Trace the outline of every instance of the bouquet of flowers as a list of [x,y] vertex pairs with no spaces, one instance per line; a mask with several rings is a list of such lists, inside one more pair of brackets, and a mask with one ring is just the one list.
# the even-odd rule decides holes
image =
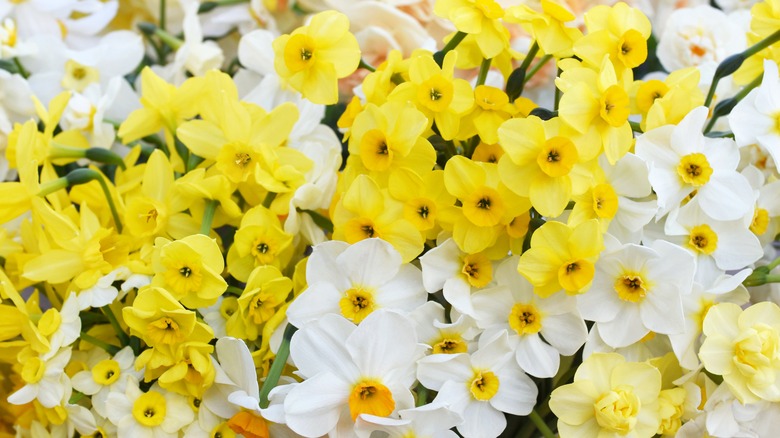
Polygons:
[[780,1],[587,3],[570,0],[0,0],[0,322],[0,437],[467,437],[770,437],[780,420],[780,278],[774,241],[780,234]]

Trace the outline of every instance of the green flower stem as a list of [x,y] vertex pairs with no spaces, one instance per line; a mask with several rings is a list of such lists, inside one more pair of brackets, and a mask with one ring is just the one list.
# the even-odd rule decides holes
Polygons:
[[94,147],[85,149],[54,143],[49,155],[50,159],[65,158],[86,158],[92,161],[108,164],[116,165],[126,171],[126,165],[120,156],[108,149]]
[[121,221],[110,191],[106,182],[102,175],[98,172],[92,169],[85,169],[83,168],[74,170],[65,176],[70,186],[71,185],[85,184],[91,181],[96,181],[100,184],[110,208],[118,232],[121,233],[123,228]]
[[[559,108],[559,105],[562,94],[561,90],[556,86],[554,90],[555,94],[554,95],[554,111],[556,111],[556,113]],[[559,68],[558,67],[557,76],[555,77],[560,77],[562,72],[563,71]]]
[[113,328],[116,333],[118,338],[123,346],[129,345],[130,338],[124,331],[115,315],[109,305],[101,307],[101,310],[104,314]]
[[218,200],[209,200],[206,204],[204,212],[200,230],[200,234],[209,235],[211,230],[211,227],[218,203]]
[[88,342],[102,349],[107,352],[112,356],[116,354],[120,351],[119,347],[106,343],[84,332],[80,332],[80,339]]
[[443,63],[444,58],[448,52],[456,48],[460,43],[467,35],[465,32],[458,31],[440,51],[436,52],[433,56],[437,64],[441,67]]
[[492,58],[488,59],[483,59],[482,63],[481,63],[476,84],[477,86],[482,85],[485,83],[490,67],[492,60]]
[[422,384],[418,384],[416,388],[417,399],[416,400],[416,406],[418,407],[427,404],[428,392],[427,388],[425,388]]
[[30,75],[30,74],[23,66],[18,58],[19,57],[13,57],[13,62],[17,69],[19,74],[24,78],[27,79]]
[[303,213],[307,213],[312,219],[315,224],[321,228],[327,233],[332,233],[334,228],[331,220],[318,212],[313,210],[302,210],[298,209],[298,212]]
[[213,1],[207,1],[201,4],[198,11],[199,14],[206,13],[220,6],[226,6],[247,3],[251,0],[215,0]]
[[260,408],[267,408],[269,404],[268,396],[271,390],[276,387],[289,355],[290,347],[290,341],[297,328],[289,323],[285,329],[283,339],[274,359],[268,374],[264,382],[260,391]]
[[632,131],[639,133],[643,133],[644,132],[641,128],[640,123],[638,122],[629,121],[629,125],[631,126]]
[[376,70],[376,68],[369,64],[361,58],[359,64],[358,68],[362,68],[367,70],[370,72],[375,72]]
[[546,438],[555,438],[555,434],[552,431],[544,421],[543,419],[536,410],[532,410],[528,417],[532,420],[539,432]]
[[64,189],[68,187],[69,183],[66,177],[61,177],[54,180],[48,181],[40,184],[39,189],[37,196],[44,197],[59,190]]
[[738,103],[751,91],[755,88],[760,85],[763,79],[763,72],[752,81],[744,87],[734,96],[728,99],[723,100],[716,105],[713,111],[713,115],[703,131],[705,135],[710,132],[719,118],[731,112],[736,105]]
[[237,287],[233,286],[228,286],[226,291],[229,293],[239,297],[243,294],[243,290]]
[[159,28],[164,31],[166,28],[166,19],[167,1],[165,0],[160,0],[159,11]]
[[730,75],[737,71],[738,69],[746,59],[760,52],[780,40],[780,29],[762,40],[740,53],[728,57],[719,64],[714,74],[712,83],[709,89],[704,105],[709,107],[712,102],[718,84],[721,79]]
[[174,51],[179,49],[184,42],[178,38],[177,38],[161,28],[157,28],[154,32],[160,39],[162,41],[169,47]]
[[277,193],[273,192],[268,192],[262,203],[262,205],[266,208],[270,208],[270,207],[277,195]]
[[534,41],[522,63],[519,68],[524,71],[528,71],[528,68],[538,52],[539,47],[536,41]]
[[553,58],[550,54],[543,56],[538,63],[534,65],[527,73],[524,80],[524,85],[544,66],[547,62]]

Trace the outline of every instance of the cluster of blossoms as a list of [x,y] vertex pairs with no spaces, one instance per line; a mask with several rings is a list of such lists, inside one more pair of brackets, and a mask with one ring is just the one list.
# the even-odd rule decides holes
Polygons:
[[212,0],[0,0],[0,376],[0,437],[457,437],[767,437],[780,421],[780,264],[774,245],[780,227],[780,0],[667,5],[663,2],[592,4],[587,2],[496,0]]

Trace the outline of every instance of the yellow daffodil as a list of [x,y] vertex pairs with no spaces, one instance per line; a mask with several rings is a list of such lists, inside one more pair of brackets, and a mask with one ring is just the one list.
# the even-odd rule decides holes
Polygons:
[[604,152],[612,165],[629,150],[632,144],[633,134],[628,119],[630,112],[630,101],[627,88],[632,82],[631,71],[625,68],[620,76],[616,75],[616,70],[609,58],[605,55],[599,71],[586,67],[574,60],[561,61],[560,66],[564,71],[556,81],[556,86],[563,91],[559,108],[560,119],[580,133],[585,134],[592,130],[600,136]]
[[292,256],[293,245],[293,236],[284,231],[278,217],[268,209],[262,206],[256,206],[246,212],[235,235],[233,244],[228,251],[227,256],[228,270],[233,277],[243,282],[247,282],[251,272],[258,266],[271,265],[281,270],[289,261]]
[[388,191],[392,197],[404,203],[404,218],[413,224],[428,239],[435,239],[442,227],[442,223],[447,223],[446,227],[451,228],[456,213],[455,198],[447,192],[444,186],[443,170],[435,170],[419,175],[409,169],[401,168],[391,173],[388,185]]
[[190,78],[179,87],[170,84],[155,74],[151,68],[147,67],[141,71],[141,85],[142,95],[140,100],[143,107],[132,112],[121,125],[117,133],[118,137],[126,144],[141,138],[158,133],[160,130],[164,130],[166,144],[172,155],[173,164],[179,172],[184,170],[184,164],[176,152],[174,138],[178,126],[186,120],[193,118],[199,111],[200,107],[197,103],[201,97],[205,84],[202,78]]
[[73,288],[81,290],[91,287],[102,277],[121,265],[127,260],[131,245],[127,237],[118,235],[115,230],[105,228],[101,225],[98,217],[85,202],[81,207],[78,224],[74,223],[67,214],[55,211],[49,204],[36,197],[33,201],[33,209],[43,226],[48,232],[48,240],[52,244],[47,250],[25,263],[23,277],[36,282],[45,281],[55,284],[73,280]]
[[730,303],[718,303],[709,309],[703,322],[703,332],[706,337],[699,351],[699,356],[705,368],[711,373],[723,376],[724,383],[729,387],[736,398],[743,404],[756,403],[763,400],[773,402],[780,400],[780,381],[777,377],[780,357],[775,347],[780,341],[780,309],[774,302],[759,302],[743,310],[737,305]]
[[373,179],[365,175],[360,175],[350,184],[348,189],[340,200],[335,206],[332,216],[334,225],[333,239],[345,241],[351,244],[367,238],[380,238],[392,244],[401,255],[405,263],[412,260],[422,252],[424,240],[423,236],[412,223],[404,218],[404,208],[402,203],[390,197],[386,190],[381,190]]
[[587,168],[580,164],[581,159],[578,147],[566,135],[560,135],[560,123],[555,119],[544,122],[533,116],[525,119],[510,119],[502,124],[498,132],[501,144],[506,153],[499,162],[498,168],[503,183],[520,196],[529,197],[532,205],[543,216],[556,217],[561,214],[573,195],[577,195],[585,191],[591,175]]
[[698,68],[692,67],[672,72],[663,81],[657,80],[640,81],[637,85],[635,96],[635,100],[638,111],[643,117],[641,127],[646,132],[661,126],[671,124],[679,124],[682,119],[696,107],[703,105],[704,101],[704,95],[698,86],[700,79],[700,73]]
[[595,272],[595,263],[604,245],[598,221],[589,219],[573,228],[559,222],[549,221],[536,230],[531,239],[531,248],[521,255],[518,265],[518,270],[534,287],[534,292],[543,297],[547,297],[563,289],[570,294],[584,293],[591,285]]
[[296,29],[293,33],[280,36],[273,43],[275,55],[274,64],[276,72],[307,99],[317,104],[335,104],[338,100],[338,80],[352,74],[358,66],[361,55],[357,40],[349,31],[349,20],[345,15],[335,11],[325,11],[313,16],[308,25]]
[[574,43],[574,54],[587,63],[595,67],[602,65],[604,56],[608,55],[616,70],[619,75],[625,70],[637,67],[647,59],[647,41],[651,34],[651,24],[648,18],[638,9],[629,6],[623,2],[619,2],[612,7],[601,5],[595,6],[585,13],[585,21],[588,33]]
[[456,216],[453,226],[453,238],[461,250],[470,254],[478,253],[495,244],[508,224],[516,217],[527,211],[530,206],[528,199],[516,195],[500,181],[497,164],[488,163],[478,163],[461,156],[455,156],[447,162],[444,172],[444,182],[448,192],[461,202],[461,215]]
[[163,347],[156,352],[172,357],[174,348],[186,342],[209,342],[213,337],[213,330],[207,325],[198,321],[195,311],[188,310],[165,289],[157,287],[149,286],[140,290],[132,306],[123,308],[122,315],[125,322],[130,329],[130,333],[140,338],[148,345],[154,347]]
[[173,241],[160,237],[155,240],[155,249],[152,255],[152,263],[155,275],[152,281],[152,285],[164,288],[183,304],[190,308],[206,307],[215,303],[217,299],[227,289],[227,284],[221,276],[224,266],[223,256],[217,243],[212,239],[202,234],[195,234]]
[[137,238],[148,239],[157,236],[164,236],[169,235],[175,238],[197,233],[200,225],[189,215],[183,212],[188,206],[185,199],[175,195],[171,189],[174,182],[174,170],[170,162],[163,152],[155,150],[150,157],[145,167],[140,190],[133,192],[127,196],[124,218],[124,223],[131,234]]
[[409,79],[409,75],[410,59],[404,59],[400,51],[396,50],[391,50],[387,57],[380,65],[376,67],[376,71],[368,74],[364,79],[362,83],[363,92],[366,96],[365,103],[372,103],[379,106],[385,103],[388,97],[396,87]]
[[563,24],[574,21],[576,17],[565,5],[553,0],[541,0],[541,10],[536,10],[524,4],[507,8],[505,21],[520,23],[533,37],[545,54],[549,54],[559,58],[569,57],[573,54],[572,50],[574,42],[583,36],[581,32],[577,27],[568,27]]
[[428,126],[428,121],[423,113],[416,109],[414,105],[403,102],[389,101],[380,107],[370,104],[356,117],[352,127],[349,142],[349,156],[348,166],[357,167],[351,170],[367,173],[381,183],[385,183],[390,172],[395,169],[406,167],[416,172],[421,173],[431,169],[435,163],[435,152],[429,141],[422,135]]
[[426,53],[421,53],[411,59],[409,70],[410,81],[397,86],[388,99],[403,102],[409,101],[414,102],[417,107],[428,119],[428,129],[435,122],[439,132],[444,140],[451,140],[458,134],[460,123],[460,118],[471,109],[474,103],[474,98],[471,86],[466,80],[453,78],[457,52],[451,51],[445,56],[442,67],[438,66],[431,55]]
[[484,58],[488,59],[497,56],[509,43],[509,33],[500,20],[504,15],[504,8],[494,0],[436,0],[434,7],[434,13],[439,16],[450,20],[458,31],[473,35]]
[[474,100],[476,104],[471,112],[466,115],[461,121],[461,128],[456,138],[463,140],[471,137],[474,135],[479,135],[482,141],[489,144],[494,144],[498,142],[498,136],[497,132],[500,125],[517,113],[517,108],[509,102],[509,98],[505,92],[495,87],[484,85],[479,85],[474,90]]
[[551,395],[550,408],[558,418],[558,430],[562,438],[589,436],[627,435],[649,437],[655,435],[659,427],[658,400],[661,389],[661,375],[658,369],[647,363],[627,362],[624,357],[616,353],[595,353],[584,361],[577,370],[573,382],[555,389]]
[[272,266],[259,266],[253,270],[248,279],[247,284],[238,300],[238,311],[233,313],[228,320],[226,326],[227,333],[232,336],[255,341],[262,332],[264,324],[276,314],[277,309],[284,304],[292,289],[292,280],[282,275],[278,269]]

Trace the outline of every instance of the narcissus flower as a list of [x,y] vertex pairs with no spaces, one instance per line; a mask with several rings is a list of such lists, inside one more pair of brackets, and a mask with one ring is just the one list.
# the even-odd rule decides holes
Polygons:
[[337,80],[353,73],[358,66],[361,54],[356,38],[349,31],[349,20],[345,15],[335,11],[326,11],[313,16],[308,25],[298,28],[292,34],[279,36],[273,43],[275,55],[274,64],[276,72],[305,97],[314,103],[323,104],[335,104],[338,100],[338,87]]
[[387,417],[401,410],[413,407],[414,401],[409,388],[414,381],[415,362],[422,352],[417,343],[413,325],[409,319],[391,311],[381,310],[371,314],[358,326],[338,315],[329,314],[304,326],[293,336],[290,347],[291,357],[298,369],[299,375],[306,379],[292,388],[285,399],[284,408],[287,425],[295,432],[307,437],[317,437],[334,432],[337,426],[340,434],[353,430],[355,420],[364,413],[379,417]]
[[710,308],[704,320],[703,332],[706,337],[700,349],[699,356],[706,369],[715,374],[723,376],[724,381],[741,403],[754,403],[764,400],[772,402],[780,401],[780,353],[776,347],[780,342],[780,309],[774,302],[759,302],[743,310],[733,303],[720,303]]
[[518,271],[529,280],[537,294],[543,297],[547,297],[562,289],[571,294],[583,293],[590,287],[595,271],[595,262],[604,246],[597,220],[589,220],[574,227],[570,227],[560,222],[550,221],[541,226],[532,236],[530,249],[521,255],[518,265]]
[[505,331],[487,341],[475,354],[438,354],[427,356],[418,362],[417,377],[424,386],[438,392],[434,403],[443,403],[462,416],[464,420],[457,428],[461,435],[471,438],[496,438],[506,426],[505,412],[516,415],[527,415],[532,410],[538,391],[532,380],[522,372],[512,358],[512,353]]
[[525,372],[536,377],[553,377],[558,371],[561,355],[571,356],[583,345],[587,336],[586,326],[577,309],[577,299],[562,292],[543,298],[535,294],[530,283],[517,272],[517,255],[506,259],[498,267],[495,274],[497,285],[474,294],[472,300],[474,307],[474,318],[478,326],[484,329],[480,339],[490,339],[502,331],[507,331],[509,344],[515,355],[516,362]]
[[434,13],[439,16],[450,20],[458,31],[473,35],[484,58],[488,59],[497,56],[509,43],[509,32],[499,20],[504,16],[504,10],[500,4],[494,0],[436,0],[434,7]]
[[651,437],[657,432],[660,422],[658,411],[658,399],[661,388],[661,375],[658,369],[647,363],[627,362],[621,355],[614,353],[595,353],[585,360],[576,371],[573,383],[561,386],[552,392],[549,406],[558,418],[558,430],[562,438],[608,436],[615,435],[645,437]]
[[650,164],[649,180],[658,196],[659,210],[656,217],[660,217],[673,209],[679,207],[684,198],[695,191],[695,197],[700,201],[701,207],[708,216],[720,220],[735,220],[748,214],[753,206],[754,197],[747,179],[736,171],[740,158],[739,152],[733,140],[726,138],[709,138],[700,133],[708,115],[708,108],[698,107],[692,111],[677,125],[666,125],[647,132],[636,139],[636,153]]
[[503,123],[498,130],[499,139],[505,154],[499,161],[498,169],[503,183],[514,192],[521,196],[529,197],[532,205],[543,216],[556,217],[561,214],[573,195],[578,195],[585,191],[592,176],[588,168],[582,165],[578,146],[565,135],[560,135],[560,124],[557,119],[544,122],[537,117],[510,119]]
[[306,272],[308,287],[289,307],[287,315],[291,323],[297,327],[329,313],[341,314],[345,318],[357,324],[377,310],[384,308],[402,311],[410,311],[425,303],[427,295],[423,287],[420,269],[408,263],[402,263],[401,256],[388,242],[375,238],[360,241],[350,246],[340,241],[333,241],[322,243],[315,248],[307,263]]
[[576,17],[565,5],[553,0],[542,0],[539,8],[532,8],[525,4],[510,7],[506,11],[505,21],[520,23],[533,37],[545,54],[549,54],[559,58],[568,57],[572,55],[573,44],[582,37],[581,31],[576,27],[568,27],[563,24],[574,21]]
[[625,70],[634,68],[642,64],[647,59],[647,41],[651,34],[651,24],[648,18],[638,9],[629,6],[623,2],[619,2],[612,7],[601,5],[595,6],[585,14],[585,22],[588,31],[586,35],[574,43],[574,54],[593,66],[601,65],[603,59],[606,54],[615,66],[615,70],[620,74]]
[[613,348],[625,347],[638,341],[651,332],[667,334],[681,334],[685,329],[682,297],[691,293],[695,269],[694,258],[682,248],[664,241],[655,241],[652,247],[629,244],[612,249],[601,256],[597,264],[593,285],[588,292],[578,297],[578,303],[585,319],[596,321],[601,338]]
[[528,200],[517,195],[507,188],[500,180],[497,164],[474,162],[462,156],[455,156],[448,161],[444,171],[444,182],[448,192],[460,200],[462,216],[456,217],[453,228],[453,237],[461,250],[471,254],[479,252],[494,245],[506,226],[516,217],[528,210],[529,204]]
[[224,261],[218,245],[214,240],[202,234],[194,234],[175,241],[170,241],[164,238],[158,238],[155,242],[155,249],[152,262],[155,275],[152,280],[152,285],[162,287],[167,290],[184,305],[190,308],[206,307],[215,303],[217,299],[227,289],[227,284],[221,276],[224,266]]

